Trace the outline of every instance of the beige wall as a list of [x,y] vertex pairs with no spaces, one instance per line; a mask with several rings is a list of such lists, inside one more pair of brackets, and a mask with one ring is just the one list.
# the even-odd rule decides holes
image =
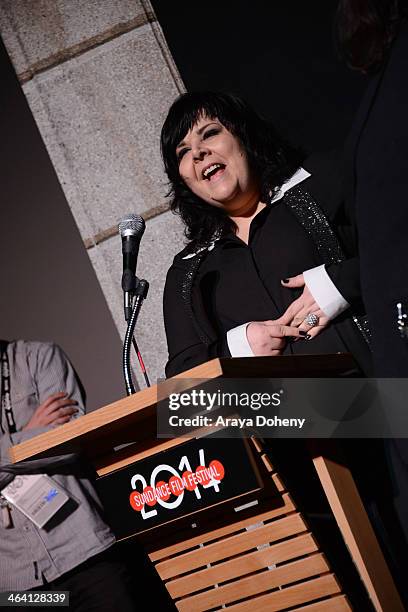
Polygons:
[[144,0],[2,0],[0,4],[0,31],[61,185],[120,335],[124,335],[122,308],[120,239],[117,234],[117,222],[127,212],[137,212],[146,218],[146,231],[142,244],[137,274],[150,282],[151,289],[141,315],[137,337],[152,379],[162,375],[167,356],[162,317],[162,291],[166,271],[174,255],[182,247],[183,237],[179,221],[168,211],[165,199],[166,183],[159,152],[159,135],[162,122],[172,100],[184,89],[150,3]]

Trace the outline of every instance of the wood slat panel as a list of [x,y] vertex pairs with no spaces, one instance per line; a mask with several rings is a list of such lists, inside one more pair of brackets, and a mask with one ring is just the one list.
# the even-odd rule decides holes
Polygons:
[[274,468],[269,458],[266,454],[262,454],[261,457],[262,460],[268,472],[271,473],[274,471]]
[[[282,515],[294,512],[296,509],[289,494],[282,495],[282,505],[269,511],[261,513],[246,519],[233,522],[224,527],[212,530],[190,539],[187,539],[177,543],[155,551],[149,552],[149,557],[152,562],[155,562],[188,549],[210,541],[215,540],[241,530],[253,524],[276,518]],[[234,515],[238,518],[239,514]]]
[[241,533],[223,540],[203,547],[162,562],[156,565],[156,569],[163,580],[170,578],[207,564],[223,560],[260,545],[268,543],[306,531],[306,526],[300,514],[294,514],[287,517],[275,521],[265,526]]
[[267,548],[241,556],[219,564],[213,567],[204,569],[166,583],[167,588],[171,596],[175,599],[218,583],[224,582],[267,567],[293,559],[300,556],[316,552],[318,547],[312,535],[306,534],[273,545]]
[[345,595],[338,596],[332,597],[323,601],[308,605],[297,608],[295,612],[349,612],[353,610],[347,599]]
[[271,589],[309,578],[329,571],[329,567],[322,554],[317,554],[285,565],[275,569],[266,571],[237,581],[233,583],[201,593],[192,596],[177,602],[177,606],[180,612],[201,612],[223,604],[229,603],[267,591]]
[[228,612],[277,612],[286,608],[308,602],[340,592],[339,586],[333,574],[330,574],[314,579],[274,592],[270,594],[251,599],[241,603],[228,607]]
[[253,445],[258,453],[261,454],[264,452],[262,443],[261,443],[259,439],[253,436],[250,440]]
[[271,462],[269,457],[265,454],[260,457],[263,464],[270,476],[271,476],[274,483],[280,493],[286,492],[286,487],[284,483],[280,477],[278,473],[274,472],[274,468]]
[[321,456],[313,458],[314,464],[332,510],[345,542],[376,610],[398,612],[403,612],[405,608],[401,600],[369,519],[351,473],[347,466],[333,460]]
[[272,478],[279,492],[282,493],[285,491],[286,491],[286,487],[278,474],[277,475],[276,473],[272,475]]
[[285,492],[286,488],[284,483],[276,472],[274,472],[274,468],[270,459],[268,455],[264,453],[261,455],[261,459],[267,471],[271,476],[279,492]]

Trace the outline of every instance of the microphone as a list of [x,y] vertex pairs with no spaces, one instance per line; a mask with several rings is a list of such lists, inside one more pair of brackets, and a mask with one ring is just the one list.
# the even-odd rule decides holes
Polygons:
[[145,223],[143,218],[139,215],[131,213],[121,219],[118,227],[122,242],[123,267],[122,282],[121,282],[124,293],[125,305],[125,317],[127,321],[131,313],[132,299],[133,293],[136,289],[137,284],[136,279],[136,267],[140,243],[142,237],[145,230]]

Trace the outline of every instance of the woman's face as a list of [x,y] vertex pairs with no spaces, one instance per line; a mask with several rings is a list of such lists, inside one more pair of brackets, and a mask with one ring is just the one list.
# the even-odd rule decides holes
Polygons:
[[238,139],[234,136],[216,119],[201,117],[178,145],[176,151],[179,167],[180,176],[193,193],[208,203],[226,210],[227,214],[239,214],[259,200],[259,184],[251,170],[245,153]]

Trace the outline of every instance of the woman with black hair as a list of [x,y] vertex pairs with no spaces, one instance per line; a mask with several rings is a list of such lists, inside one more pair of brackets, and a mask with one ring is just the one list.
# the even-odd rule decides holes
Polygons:
[[[263,355],[351,352],[357,364],[356,374],[371,374],[370,338],[361,299],[355,225],[343,195],[343,176],[336,157],[314,155],[307,158],[284,142],[269,123],[260,117],[241,99],[224,93],[185,93],[173,103],[162,130],[162,153],[171,188],[171,209],[180,215],[186,226],[187,246],[176,256],[167,276],[164,297],[164,316],[169,352],[166,374],[172,376],[215,357]],[[393,541],[394,512],[389,506],[390,495],[381,441],[355,439],[342,444],[380,540],[395,568],[399,554]],[[300,440],[273,439],[274,463],[280,464],[287,483],[292,485],[300,496],[303,511],[310,516],[325,506],[304,446]]]
[[186,226],[187,246],[175,259],[168,273],[164,297],[164,313],[169,352],[166,374],[170,376],[218,356],[237,356],[317,353],[352,352],[361,371],[369,371],[370,363],[367,331],[360,298],[358,262],[356,255],[353,226],[342,199],[340,177],[335,159],[312,156],[302,162],[302,154],[284,142],[269,123],[260,117],[242,99],[226,94],[204,92],[182,94],[172,106],[162,129],[162,153],[171,188],[172,209],[180,215]]

